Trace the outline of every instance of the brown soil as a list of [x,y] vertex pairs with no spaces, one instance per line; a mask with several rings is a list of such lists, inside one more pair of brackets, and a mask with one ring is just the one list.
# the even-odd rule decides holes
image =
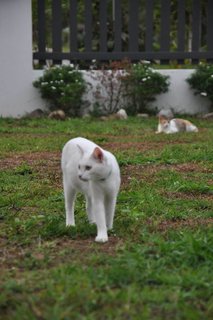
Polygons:
[[99,254],[103,253],[109,256],[114,256],[116,253],[118,248],[122,246],[123,240],[110,235],[108,243],[100,244],[94,242],[94,238],[86,239],[77,239],[73,240],[66,237],[59,239],[51,241],[41,241],[41,243],[33,243],[27,246],[20,246],[19,244],[15,244],[11,245],[5,238],[0,238],[0,269],[2,270],[21,271],[25,269],[25,265],[28,258],[32,261],[41,263],[43,261],[51,267],[59,263],[63,263],[71,261],[81,261],[82,263],[87,261],[91,255],[98,253]]
[[199,200],[204,199],[211,201],[213,201],[213,193],[207,193],[191,192],[165,192],[163,193],[167,198],[174,199],[187,199],[191,200],[195,199]]
[[179,220],[165,220],[161,221],[156,225],[154,224],[152,220],[147,220],[147,223],[151,228],[152,229],[159,231],[166,231],[169,229],[177,229],[186,227],[191,228],[195,228],[201,226],[212,226],[213,222],[213,218],[190,218],[186,220],[177,219]]
[[22,153],[17,153],[6,158],[4,158],[0,159],[0,169],[3,170],[10,169],[14,169],[19,166],[23,164],[34,165],[43,163],[41,164],[44,166],[46,162],[46,166],[52,166],[54,162],[54,164],[59,163],[60,159],[60,153],[56,152],[36,152],[32,153],[28,153],[30,154]]
[[107,150],[112,150],[110,151],[114,152],[118,150],[121,151],[131,149],[137,150],[137,152],[145,152],[145,151],[161,149],[164,144],[160,143],[149,143],[135,142],[131,142],[125,141],[127,142],[118,142],[108,143],[104,143],[103,148]]

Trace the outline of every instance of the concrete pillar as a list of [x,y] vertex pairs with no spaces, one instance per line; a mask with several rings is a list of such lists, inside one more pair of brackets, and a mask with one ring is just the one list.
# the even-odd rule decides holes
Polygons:
[[32,60],[32,25],[31,0],[1,0],[0,3],[0,116],[4,117],[11,116],[16,117],[24,114],[40,106],[41,101],[38,94],[32,84],[33,79]]

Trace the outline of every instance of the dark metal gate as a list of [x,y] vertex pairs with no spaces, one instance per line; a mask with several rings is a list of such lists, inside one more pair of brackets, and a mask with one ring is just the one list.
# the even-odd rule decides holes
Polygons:
[[[119,60],[126,58],[136,61],[141,60],[152,60],[164,63],[175,61],[180,64],[187,60],[191,63],[197,63],[203,59],[209,62],[213,61],[213,0],[207,0],[85,0],[54,0],[50,1],[36,0],[32,3],[35,5],[34,32],[34,46],[33,59],[43,64],[48,59],[60,64],[62,60],[77,61],[90,61],[94,59],[102,61]],[[64,40],[64,32],[67,38]]]

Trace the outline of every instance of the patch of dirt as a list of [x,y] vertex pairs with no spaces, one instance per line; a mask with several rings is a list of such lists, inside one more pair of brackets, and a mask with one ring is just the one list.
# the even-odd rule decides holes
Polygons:
[[127,150],[132,149],[137,150],[137,152],[143,152],[151,150],[157,150],[162,148],[162,144],[166,144],[164,143],[157,143],[145,142],[147,143],[141,142],[131,142],[125,141],[127,142],[121,142],[105,143],[103,144],[103,148],[112,152]]
[[60,164],[61,154],[58,152],[36,152],[28,154],[22,153],[15,154],[6,158],[0,159],[0,170],[12,170],[23,165],[27,165],[31,167],[33,172],[37,173],[42,179],[48,178],[55,186],[61,187],[61,169]]
[[115,136],[112,136],[112,142],[104,142],[100,144],[103,148],[112,152],[121,151],[131,149],[137,150],[137,152],[143,152],[141,153],[151,150],[162,150],[164,146],[168,146],[168,144],[173,144],[171,145],[177,144],[179,145],[189,143],[191,142],[188,142],[184,141],[184,143],[180,141],[170,141],[172,142],[166,141],[158,141],[152,142],[154,141],[148,141],[144,142],[144,141],[139,142],[139,141],[134,142],[135,137],[133,136],[123,136],[123,140],[121,141],[116,141],[116,140]]
[[34,165],[37,163],[41,163],[42,165],[43,166],[48,165],[52,163],[59,163],[60,166],[60,153],[58,152],[34,152],[32,153],[17,153],[6,158],[0,159],[0,166],[1,170],[12,169],[13,169],[23,164],[27,164],[30,166]]
[[[195,218],[197,219],[189,218],[191,219],[183,220],[179,220],[181,219],[175,220],[165,220],[160,222],[155,226],[153,227],[159,231],[166,231],[169,229],[177,229],[185,227],[192,228],[194,228],[202,226],[212,226],[213,222],[213,218]],[[154,222],[150,222],[151,227],[153,223]]]
[[130,182],[134,179],[146,182],[148,178],[149,179],[153,179],[155,178],[154,176],[157,171],[157,170],[156,166],[150,165],[142,165],[138,164],[136,165],[128,165],[121,167],[121,189],[123,189],[127,188]]
[[[152,181],[155,177],[155,174],[162,170],[171,170],[186,174],[189,173],[193,172],[208,173],[212,173],[211,169],[205,168],[200,165],[196,163],[185,163],[181,164],[149,164],[143,165],[139,164],[133,165],[128,165],[121,167],[122,184],[125,188],[133,178],[139,179],[142,181],[147,181],[147,179],[152,179]],[[211,180],[209,180],[209,183],[211,183]]]
[[172,165],[173,170],[176,170],[178,172],[183,172],[181,173],[185,172],[187,173],[190,172],[196,172],[198,171],[202,173],[212,173],[212,171],[211,170],[201,166],[202,165],[198,165],[200,164],[189,162],[191,163],[187,163]]
[[17,244],[8,243],[10,242],[5,238],[0,238],[0,266],[1,270],[17,270],[21,271],[25,269],[27,264],[28,264],[28,260],[35,264],[39,263],[42,267],[42,262],[44,262],[46,266],[53,267],[58,264],[63,263],[71,262],[75,260],[86,261],[91,255],[96,253],[100,254],[102,253],[107,256],[114,256],[119,248],[123,245],[123,241],[116,237],[110,235],[109,241],[103,244],[95,243],[94,238],[84,239],[77,239],[73,240],[66,237],[50,241],[44,240],[40,242],[34,243],[28,246],[21,246]]
[[75,253],[79,255],[80,254],[81,256],[85,254],[86,255],[92,253],[103,253],[109,255],[115,255],[115,254],[117,250],[123,243],[122,239],[118,238],[114,236],[109,236],[109,241],[103,244],[95,242],[93,237],[88,239],[77,239],[73,240],[68,238],[56,240],[55,243],[56,246],[59,250],[64,249],[69,249],[71,254]]
[[164,192],[163,195],[170,199],[187,199],[191,200],[195,199],[196,200],[200,200],[204,199],[206,200],[213,201],[213,193],[209,193],[193,192]]

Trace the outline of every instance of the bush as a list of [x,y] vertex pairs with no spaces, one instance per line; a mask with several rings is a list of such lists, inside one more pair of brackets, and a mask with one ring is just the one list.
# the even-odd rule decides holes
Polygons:
[[200,64],[197,68],[195,72],[191,74],[191,76],[185,80],[189,83],[189,84],[191,88],[195,90],[195,94],[200,94],[201,96],[208,97],[211,102],[211,103],[213,107],[213,65],[210,65]]
[[155,99],[155,95],[168,91],[169,83],[169,76],[162,75],[158,72],[153,69],[147,64],[141,63],[130,65],[126,75],[122,79],[124,86],[124,96],[127,98],[128,104],[126,108],[129,114],[134,114],[147,111],[147,103]]
[[44,71],[44,75],[32,84],[40,90],[42,97],[46,99],[50,102],[50,110],[62,109],[66,114],[74,116],[79,116],[80,110],[82,103],[82,96],[86,89],[86,84],[81,72],[77,70],[71,65],[67,66],[56,66],[51,68]]

